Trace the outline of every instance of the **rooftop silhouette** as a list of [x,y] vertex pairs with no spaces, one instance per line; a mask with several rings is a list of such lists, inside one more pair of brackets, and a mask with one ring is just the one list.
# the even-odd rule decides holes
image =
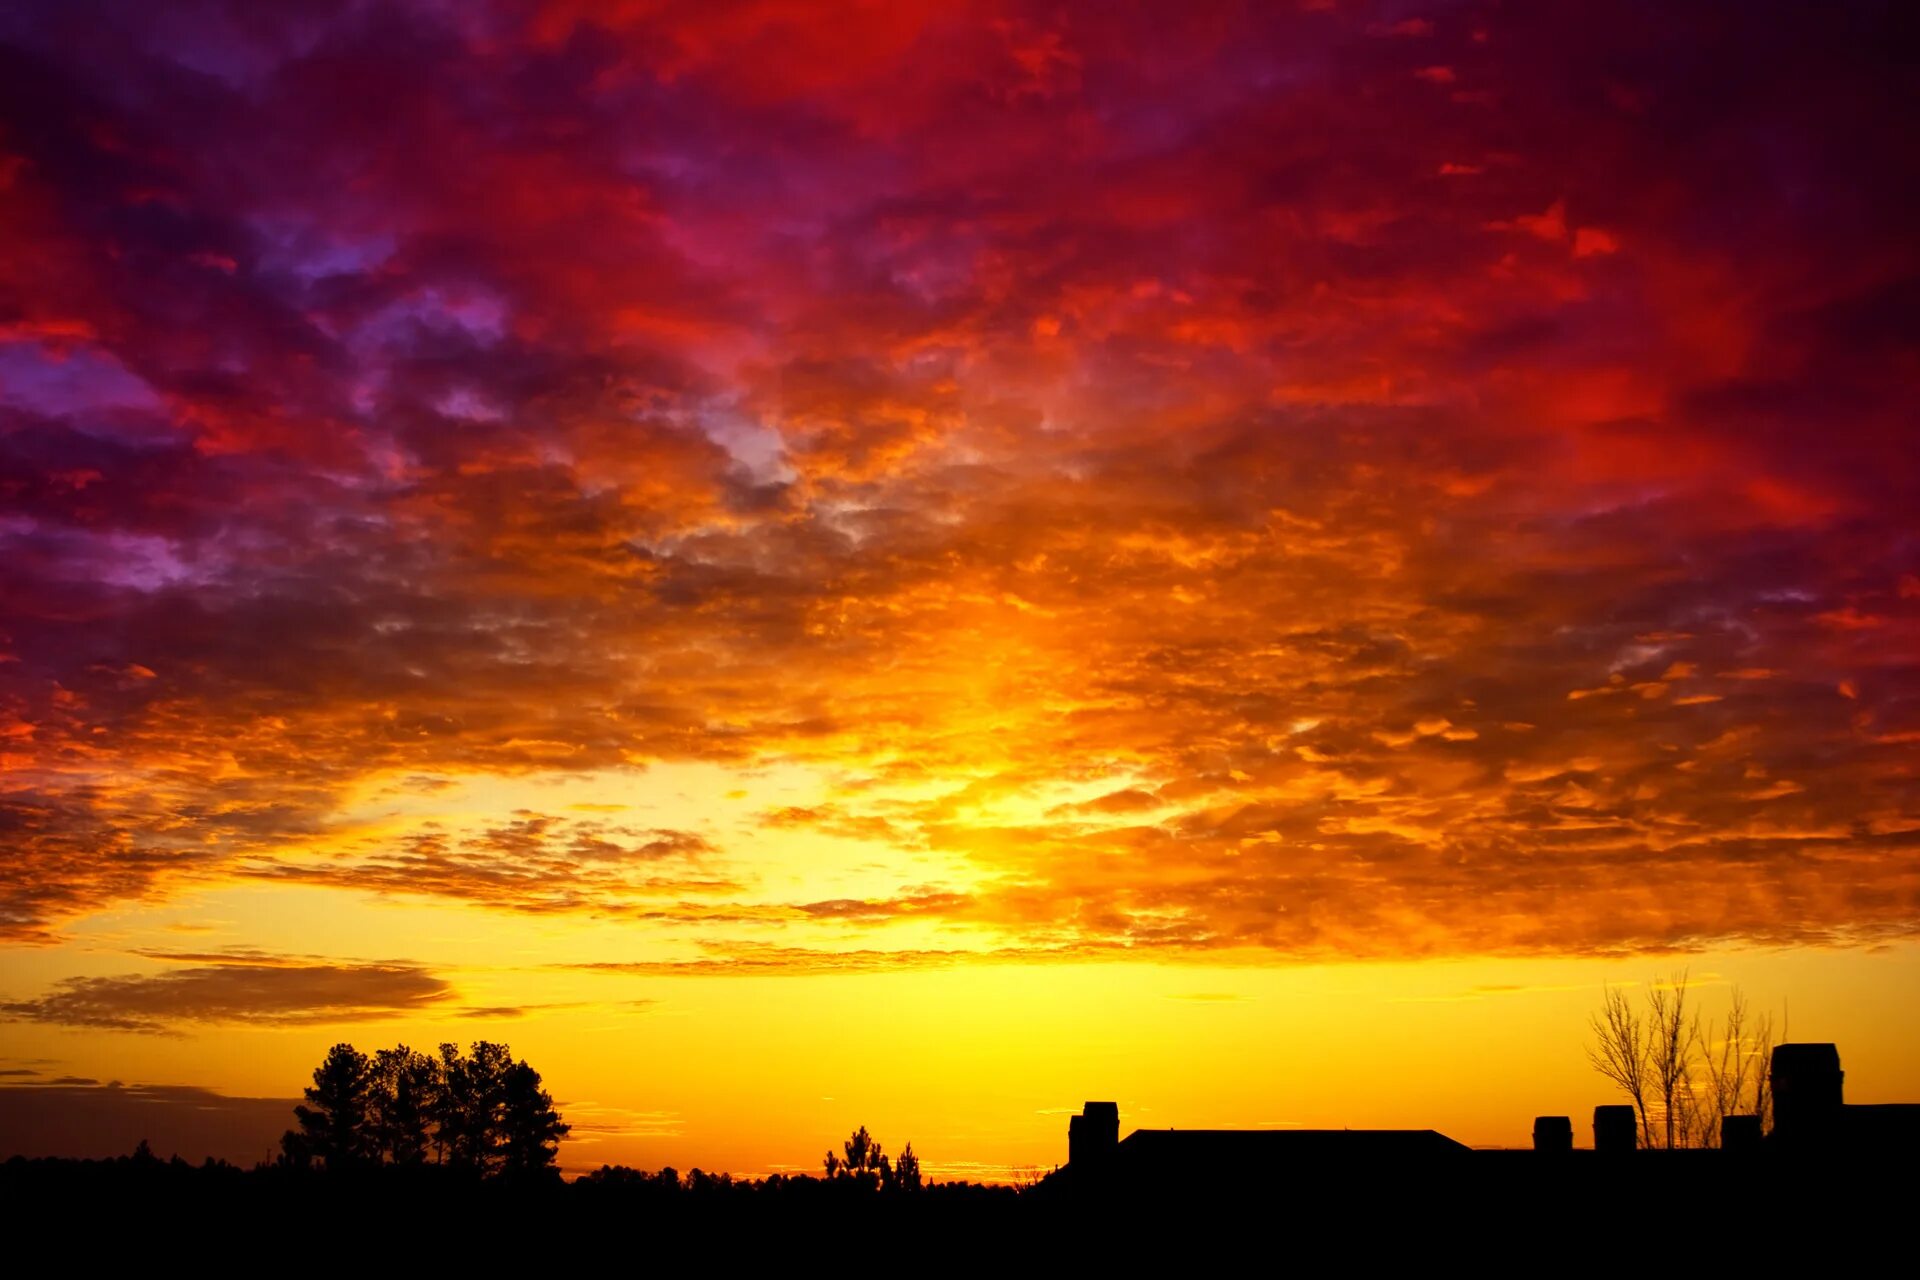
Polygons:
[[[1056,1185],[1077,1193],[1165,1194],[1186,1184],[1192,1168],[1206,1168],[1210,1177],[1241,1188],[1271,1183],[1311,1169],[1465,1172],[1474,1166],[1473,1156],[1513,1156],[1515,1151],[1478,1151],[1433,1129],[1138,1129],[1121,1139],[1119,1105],[1113,1101],[1089,1101],[1069,1122],[1069,1161],[1055,1173]],[[1872,1162],[1896,1152],[1909,1160],[1920,1151],[1920,1104],[1846,1105],[1838,1049],[1831,1043],[1792,1043],[1775,1046],[1769,1064],[1775,1124],[1764,1133],[1760,1115],[1733,1115],[1723,1118],[1717,1147],[1689,1150],[1648,1149],[1639,1145],[1640,1120],[1633,1105],[1604,1104],[1593,1108],[1593,1142],[1584,1155],[1636,1153],[1644,1158],[1709,1155],[1731,1160],[1795,1161],[1801,1154],[1837,1153]],[[1569,1115],[1536,1116],[1530,1155],[1575,1155],[1573,1123]]]
[[1119,1110],[1114,1102],[1088,1102],[1069,1124],[1070,1160],[1060,1173],[1071,1183],[1141,1187],[1179,1181],[1193,1168],[1206,1168],[1212,1176],[1243,1184],[1288,1166],[1458,1160],[1472,1149],[1433,1130],[1335,1129],[1138,1129],[1122,1140],[1118,1137]]

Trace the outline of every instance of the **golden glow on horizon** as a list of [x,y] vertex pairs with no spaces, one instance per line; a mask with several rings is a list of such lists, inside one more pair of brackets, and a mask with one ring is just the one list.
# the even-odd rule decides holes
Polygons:
[[[1087,1097],[1117,1097],[1130,1127],[1433,1127],[1475,1145],[1524,1145],[1534,1114],[1584,1114],[1611,1096],[1583,1059],[1586,1023],[1604,983],[1642,983],[1666,968],[1665,959],[1466,959],[1286,966],[1148,963],[951,965],[896,972],[764,977],[697,977],[580,971],[632,938],[618,922],[548,921],[312,890],[208,889],[163,907],[106,913],[81,927],[67,948],[11,954],[10,975],[25,984],[78,974],[165,973],[197,962],[162,958],[130,965],[126,954],[266,949],[297,928],[319,958],[376,956],[402,938],[452,984],[450,995],[423,1013],[283,1027],[180,1023],[177,1037],[16,1024],[8,1056],[83,1063],[102,1080],[196,1083],[238,1097],[287,1096],[335,1038],[370,1046],[503,1037],[545,1071],[577,1133],[563,1148],[563,1165],[576,1172],[607,1162],[755,1173],[812,1169],[819,1150],[862,1122],[896,1146],[910,1138],[940,1176],[1005,1179],[1064,1160],[1065,1118]],[[1902,1011],[1920,974],[1920,947],[1866,952],[1718,951],[1687,958],[1702,1006],[1716,1016],[1732,982],[1788,1018],[1795,1037],[1839,1041],[1853,1101],[1902,1100],[1920,1086],[1920,1037]],[[471,1011],[506,1004],[517,1017]]]
[[0,30],[26,92],[1,103],[0,363],[0,1091],[73,1077],[288,1097],[330,1042],[504,1038],[542,1070],[578,1127],[565,1161],[802,1169],[857,1122],[949,1171],[1051,1163],[1082,1100],[1117,1097],[1127,1124],[1431,1124],[1470,1142],[1518,1142],[1531,1118],[1606,1100],[1579,1049],[1599,987],[1684,965],[1839,1043],[1856,1097],[1920,1097],[1920,556],[1914,537],[1914,210],[1888,165],[1914,151],[1872,26],[1677,5],[1648,57],[1646,23],[1525,6],[1408,18],[1396,7],[864,3],[822,22],[820,4],[474,4],[311,7],[185,24],[133,5],[106,51],[67,5],[26,6]]

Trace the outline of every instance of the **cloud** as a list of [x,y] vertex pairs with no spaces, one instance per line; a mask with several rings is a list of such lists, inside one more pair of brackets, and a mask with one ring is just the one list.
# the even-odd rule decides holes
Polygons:
[[873,922],[918,916],[961,917],[975,902],[969,895],[948,892],[927,892],[909,894],[887,899],[838,899],[799,904],[796,910],[808,917],[841,921]]
[[709,955],[675,960],[573,963],[559,967],[582,972],[631,976],[803,976],[825,974],[888,972],[1000,963],[1045,963],[1054,961],[1117,958],[1110,950],[1065,948],[1000,948],[988,950],[940,949],[898,949],[894,950],[809,948],[747,942],[712,944]]
[[64,1026],[155,1033],[176,1031],[181,1025],[235,1023],[286,1025],[367,1021],[442,1010],[454,994],[448,982],[412,964],[352,964],[249,955],[233,957],[182,955],[188,966],[154,974],[66,978],[41,997],[0,1003],[0,1016]]
[[[1107,954],[1308,956],[1642,950],[1729,940],[1849,946],[1920,926],[1920,807],[1906,755],[1920,724],[1911,390],[1919,197],[1884,17],[1662,5],[1657,44],[1632,3],[1413,20],[1383,9],[1166,13],[884,6],[840,26],[555,2],[471,7],[341,6],[268,16],[213,3],[193,25],[116,12],[108,45],[91,4],[12,6],[0,29],[0,399],[0,938],[45,944],[90,914],[232,880],[435,897],[484,909],[657,921],[749,968]],[[368,783],[631,773],[666,762],[807,773],[822,794],[769,802],[757,829],[655,827],[624,811],[502,812],[473,828],[347,819]],[[363,1016],[438,998],[431,975],[208,962],[182,974],[86,980],[15,1009],[63,1020]],[[857,842],[895,894],[842,880],[817,839]]]
[[679,1137],[684,1131],[684,1119],[680,1112],[660,1110],[638,1110],[588,1102],[564,1104],[571,1128],[568,1143],[569,1147],[593,1145],[617,1138],[642,1137],[646,1138]]
[[396,841],[384,836],[332,847],[323,860],[284,858],[250,863],[238,869],[241,875],[268,881],[318,884],[385,894],[403,894],[458,899],[533,915],[590,910],[612,915],[641,913],[643,905],[678,896],[726,894],[741,887],[733,880],[706,868],[714,847],[707,838],[693,832],[639,827],[597,819],[566,819],[521,810],[510,821],[468,833],[446,832],[434,824]]
[[212,1157],[247,1166],[274,1155],[280,1135],[292,1125],[295,1099],[233,1097],[197,1086],[107,1083],[72,1078],[50,1084],[8,1084],[0,1088],[0,1157],[106,1158],[129,1155],[142,1140],[163,1160],[176,1154],[194,1163]]

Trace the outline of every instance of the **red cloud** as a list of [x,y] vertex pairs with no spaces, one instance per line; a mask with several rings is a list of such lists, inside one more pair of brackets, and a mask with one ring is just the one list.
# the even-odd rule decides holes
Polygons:
[[[1914,505],[1915,178],[1885,33],[1856,24],[1669,5],[1658,45],[1608,11],[1502,13],[1479,35],[1388,13],[971,6],[557,4],[210,13],[196,34],[139,14],[103,46],[68,6],[30,6],[6,20],[0,89],[0,505],[0,929],[33,941],[104,905],[234,875],[436,895],[506,910],[648,914],[710,931],[794,921],[972,930],[1019,954],[1244,948],[1299,954],[1634,948],[1721,938],[1850,941],[1904,933],[1920,921],[1919,800],[1905,751],[1920,730]],[[802,767],[851,782],[829,800],[768,813],[767,828],[959,859],[977,885],[744,902],[749,852],[710,834],[502,815],[495,830],[305,856],[371,773],[561,773],[686,759]]]

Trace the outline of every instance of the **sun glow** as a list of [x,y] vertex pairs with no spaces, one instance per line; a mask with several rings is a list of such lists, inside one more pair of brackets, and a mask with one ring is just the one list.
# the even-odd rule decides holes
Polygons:
[[1736,983],[1895,1097],[1920,1093],[1912,939],[1920,922],[1920,584],[1915,507],[1911,130],[1873,104],[1905,99],[1845,22],[1674,7],[1649,58],[1642,16],[1337,6],[643,5],[535,1],[125,13],[106,46],[72,5],[10,5],[0,22],[0,424],[0,1093],[194,1085],[231,1098],[289,1098],[329,1043],[511,1039],[578,1120],[563,1159],[757,1171],[798,1166],[858,1122],[943,1169],[1000,1175],[1059,1159],[1066,1114],[1093,1097],[1170,1125],[1432,1125],[1475,1143],[1520,1143],[1530,1120],[1606,1100],[1579,1050],[1599,988],[1690,963],[1710,1001]]

